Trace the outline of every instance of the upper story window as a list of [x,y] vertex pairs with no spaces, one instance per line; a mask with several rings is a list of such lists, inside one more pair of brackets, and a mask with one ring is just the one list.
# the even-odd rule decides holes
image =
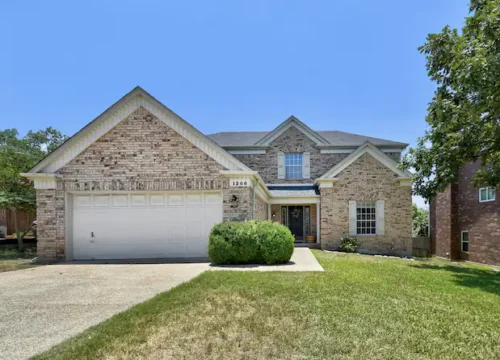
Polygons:
[[484,188],[480,188],[479,191],[479,202],[485,202],[494,201],[495,199],[495,189],[490,187],[486,187]]
[[303,153],[285,153],[285,179],[302,179],[302,163],[303,157],[302,159]]
[[376,234],[376,201],[364,201],[362,202],[356,202],[356,218],[357,222],[356,231],[358,235],[364,235],[369,234],[373,235]]

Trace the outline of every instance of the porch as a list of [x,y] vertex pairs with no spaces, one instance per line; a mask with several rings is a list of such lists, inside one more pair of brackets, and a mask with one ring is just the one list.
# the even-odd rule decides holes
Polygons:
[[320,243],[320,219],[319,204],[314,203],[302,204],[269,204],[270,209],[269,212],[271,221],[276,221],[289,228],[295,238],[295,243],[297,247],[306,247],[317,248]]

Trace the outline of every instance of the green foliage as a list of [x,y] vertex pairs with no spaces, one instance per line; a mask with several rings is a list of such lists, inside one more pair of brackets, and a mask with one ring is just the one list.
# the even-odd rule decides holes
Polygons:
[[288,228],[276,223],[266,222],[245,221],[247,222],[225,222],[217,224],[212,228],[209,241],[208,253],[211,260],[216,264],[241,264],[262,263],[273,264],[284,263],[290,260],[293,252],[294,244],[294,239]]
[[351,236],[345,235],[341,238],[340,247],[341,249],[346,252],[353,253],[351,252],[356,252],[359,246],[359,245],[356,238]]
[[215,225],[212,229],[210,235],[208,253],[211,260],[217,264],[243,264],[255,262],[259,259],[259,251],[256,230],[256,224],[253,222],[224,222]]
[[[43,159],[47,154],[61,144],[66,138],[59,131],[49,127],[49,128],[35,132],[29,131],[24,137],[20,137],[17,129],[7,129],[0,132],[0,208],[8,208],[13,212],[15,220],[17,217],[17,211],[22,210],[33,213],[36,205],[34,185],[19,174],[28,171],[37,163]],[[22,247],[22,236],[18,236],[20,243],[20,247]],[[20,234],[19,228],[15,233]]]
[[260,255],[263,261],[268,264],[274,264],[285,263],[289,261],[294,251],[294,237],[288,228],[276,222],[263,221],[258,223],[257,227],[258,241],[260,251]]
[[428,199],[434,197],[436,193],[445,189],[447,185],[456,182],[460,167],[469,162],[480,161],[481,167],[474,179],[476,185],[496,187],[500,184],[500,56],[500,0],[473,0],[470,4],[470,13],[461,32],[446,26],[441,33],[427,35],[427,41],[419,50],[426,55],[428,75],[437,85],[434,97],[429,105],[426,120],[430,127],[418,142],[417,147],[410,150],[403,160],[401,167],[414,170],[414,192]]
[[412,232],[413,236],[428,236],[428,229],[429,211],[425,209],[419,208],[416,204],[412,204]]

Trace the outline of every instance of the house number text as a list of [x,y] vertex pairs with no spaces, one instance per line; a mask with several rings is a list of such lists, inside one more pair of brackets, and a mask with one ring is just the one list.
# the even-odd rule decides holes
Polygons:
[[232,184],[232,186],[245,186],[247,185],[247,181],[233,181]]

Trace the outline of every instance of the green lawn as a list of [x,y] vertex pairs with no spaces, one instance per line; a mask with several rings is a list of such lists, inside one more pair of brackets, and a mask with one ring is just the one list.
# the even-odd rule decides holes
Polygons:
[[0,272],[18,270],[30,268],[37,265],[30,264],[28,260],[32,259],[36,256],[36,252],[32,248],[27,248],[24,252],[20,252],[14,249],[6,249],[0,248]]
[[39,359],[222,359],[263,359],[272,358],[295,359],[500,359],[500,274],[488,268],[435,260],[425,261],[414,261],[357,255],[348,255],[314,251],[325,270],[324,273],[207,272],[195,279],[118,315],[37,357]]

